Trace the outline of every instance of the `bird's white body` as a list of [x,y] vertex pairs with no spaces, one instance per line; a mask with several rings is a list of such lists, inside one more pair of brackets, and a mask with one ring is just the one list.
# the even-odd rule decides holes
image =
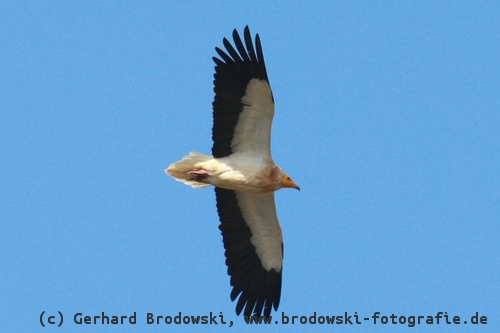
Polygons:
[[273,161],[253,154],[236,153],[226,157],[218,158],[195,152],[191,152],[181,160],[169,166],[166,172],[177,180],[185,183],[195,188],[205,187],[211,185],[222,188],[231,190],[254,193],[262,193],[274,191],[282,187],[281,185],[282,171]]

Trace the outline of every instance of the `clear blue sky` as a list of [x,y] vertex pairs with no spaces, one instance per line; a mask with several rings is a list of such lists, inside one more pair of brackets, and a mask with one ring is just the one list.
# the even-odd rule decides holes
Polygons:
[[[500,4],[495,1],[417,1],[354,2],[338,1],[253,3],[217,2],[116,2],[8,1],[0,3],[0,157],[0,268],[0,330],[6,332],[195,332],[244,331],[343,332],[499,332],[500,326]],[[320,326],[304,325],[249,327],[233,312],[213,189],[194,190],[164,175],[164,168],[190,151],[211,152],[213,50],[236,28],[242,30],[246,24],[261,37],[276,105],[272,144],[274,158],[301,187],[302,191],[283,190],[277,193],[277,208],[285,239],[285,255],[282,299],[277,316],[355,314],[368,317],[378,310],[384,315],[433,315],[442,310],[466,320],[477,311],[488,318],[488,325],[421,325],[414,329],[403,325]],[[222,314],[234,327],[145,325],[145,313],[175,316],[179,311],[186,315]],[[98,315],[103,311],[110,316],[137,313],[137,324],[120,326],[76,325],[71,321],[74,314]],[[62,328],[41,328],[39,321],[40,312],[54,313],[59,310],[66,316]]]

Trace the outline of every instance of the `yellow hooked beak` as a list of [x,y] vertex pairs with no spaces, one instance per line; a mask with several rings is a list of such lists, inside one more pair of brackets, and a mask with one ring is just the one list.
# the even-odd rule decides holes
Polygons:
[[296,189],[300,191],[300,187],[288,176],[284,176],[282,179],[281,184],[283,188],[292,188]]

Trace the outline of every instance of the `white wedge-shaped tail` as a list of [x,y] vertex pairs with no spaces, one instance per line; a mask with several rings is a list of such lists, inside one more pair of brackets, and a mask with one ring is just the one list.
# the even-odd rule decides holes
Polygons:
[[200,169],[199,164],[205,162],[212,159],[214,157],[203,154],[195,152],[191,152],[186,156],[179,161],[170,165],[165,171],[168,174],[178,181],[182,182],[195,188],[200,188],[210,186],[211,184],[202,182],[195,180],[198,178],[195,171]]

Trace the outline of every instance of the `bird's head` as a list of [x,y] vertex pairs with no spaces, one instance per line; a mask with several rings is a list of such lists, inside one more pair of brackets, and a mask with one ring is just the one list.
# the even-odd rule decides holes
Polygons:
[[300,191],[300,187],[287,175],[285,174],[283,174],[281,178],[281,187],[284,188],[292,188],[296,189]]

